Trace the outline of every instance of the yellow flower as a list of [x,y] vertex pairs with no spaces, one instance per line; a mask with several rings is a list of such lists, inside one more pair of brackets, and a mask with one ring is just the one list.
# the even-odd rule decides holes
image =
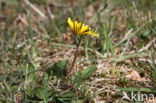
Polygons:
[[99,34],[95,32],[97,31],[92,31],[91,28],[83,23],[76,21],[72,21],[71,18],[70,19],[69,17],[67,21],[71,29],[74,34],[82,36],[80,35],[84,36],[82,35],[90,35],[99,37]]

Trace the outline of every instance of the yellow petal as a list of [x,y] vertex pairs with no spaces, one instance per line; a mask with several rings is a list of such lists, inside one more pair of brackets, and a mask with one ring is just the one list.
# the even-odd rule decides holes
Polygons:
[[69,17],[67,21],[72,31],[74,31],[74,24],[72,20],[71,21],[71,17],[70,19]]
[[83,34],[89,30],[90,30],[92,29],[88,26],[86,26],[83,24],[80,32]]
[[96,33],[96,31],[92,31],[90,27],[89,26],[77,21],[72,21],[71,18],[67,18],[69,19],[67,21],[72,31],[75,35],[90,35],[99,37],[99,35],[100,34]]
[[78,28],[78,32],[77,32],[80,36],[81,32],[82,25],[81,21],[79,24],[78,22],[77,30]]
[[87,34],[85,35],[90,35],[99,37],[99,34],[95,32],[89,31],[85,33]]
[[75,32],[77,35],[78,31],[78,21],[75,21]]

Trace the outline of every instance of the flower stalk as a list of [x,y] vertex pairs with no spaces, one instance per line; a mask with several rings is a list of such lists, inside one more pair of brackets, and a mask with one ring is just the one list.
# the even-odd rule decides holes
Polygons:
[[66,77],[64,82],[66,82],[67,78],[69,77],[72,72],[78,56],[78,52],[79,48],[80,45],[82,40],[82,36],[88,35],[95,36],[99,37],[99,34],[94,31],[88,26],[81,22],[76,21],[72,21],[71,18],[67,18],[69,19],[67,21],[73,33],[73,36],[74,42],[76,45],[76,49],[73,60],[71,66],[68,70],[68,74],[67,77]]
[[78,54],[79,46],[77,46],[76,49],[72,63],[72,64],[69,70],[68,71],[69,75],[71,73],[73,69],[77,59]]

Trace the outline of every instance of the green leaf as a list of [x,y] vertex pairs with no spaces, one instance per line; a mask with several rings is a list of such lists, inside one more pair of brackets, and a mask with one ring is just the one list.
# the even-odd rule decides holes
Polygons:
[[63,78],[67,76],[67,68],[69,64],[70,63],[66,60],[60,60],[62,61],[58,61],[58,62],[54,64],[46,70],[46,74],[47,73],[49,77],[52,76],[56,76],[58,78]]
[[118,90],[125,91],[135,91],[138,92],[136,91],[145,92],[149,92],[156,93],[156,89],[143,88],[121,88]]
[[25,90],[26,96],[33,98],[35,95],[35,90]]
[[47,99],[53,92],[49,90],[51,89],[46,88],[39,88],[35,90],[35,94],[37,98],[42,99]]
[[62,98],[72,98],[76,97],[76,94],[72,91],[64,91],[66,92],[62,92],[59,96]]
[[84,100],[72,100],[71,103],[84,103]]
[[97,68],[94,66],[89,66],[91,67],[87,67],[86,69],[81,70],[74,75],[72,77],[72,81],[74,82],[74,86],[77,88],[78,87],[90,76],[95,72],[96,72]]

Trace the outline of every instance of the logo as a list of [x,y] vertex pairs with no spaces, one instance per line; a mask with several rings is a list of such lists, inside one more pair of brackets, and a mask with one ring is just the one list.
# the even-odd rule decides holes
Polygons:
[[125,92],[124,91],[122,92],[123,96],[121,101],[126,100],[130,101],[143,102],[143,101],[150,102],[154,102],[154,94],[146,94],[144,93],[131,91],[130,95],[129,95]]

